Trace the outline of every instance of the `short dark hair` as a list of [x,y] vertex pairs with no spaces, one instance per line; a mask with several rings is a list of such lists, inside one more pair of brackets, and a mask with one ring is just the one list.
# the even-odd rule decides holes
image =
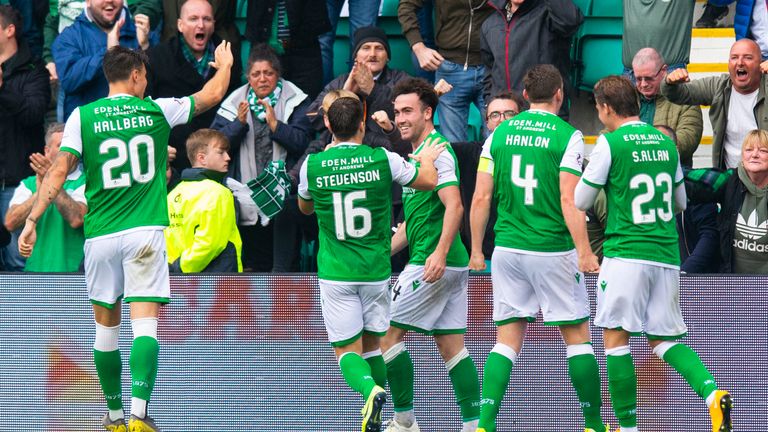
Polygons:
[[436,93],[432,84],[421,78],[408,78],[398,82],[393,89],[393,102],[399,95],[409,94],[413,93],[417,95],[424,109],[429,106],[432,110],[432,116],[434,119],[434,114],[439,101]]
[[653,125],[655,128],[659,130],[670,138],[676,145],[678,141],[678,140],[676,132],[673,128],[667,125],[663,124],[659,124],[657,125]]
[[528,100],[532,103],[544,103],[552,101],[557,91],[563,87],[563,79],[558,69],[554,66],[550,64],[539,64],[528,70],[523,78],[523,85],[527,95]]
[[105,76],[109,83],[113,83],[127,80],[131,75],[132,71],[144,69],[148,71],[148,57],[144,52],[120,46],[113,46],[107,50],[104,56],[102,68]]
[[336,138],[340,140],[347,140],[353,137],[358,131],[359,127],[363,120],[363,107],[360,101],[349,97],[341,97],[334,101],[329,108],[327,115],[331,131]]
[[14,25],[16,29],[16,37],[17,39],[21,36],[22,32],[22,17],[19,11],[13,7],[9,5],[0,5],[0,26],[5,29],[10,25]]
[[218,142],[224,150],[228,151],[230,147],[229,141],[226,136],[220,131],[208,128],[204,128],[196,131],[189,135],[186,141],[186,150],[187,156],[193,166],[195,163],[196,155],[202,152],[206,152],[211,145]]
[[496,100],[510,100],[514,102],[518,106],[518,110],[521,112],[527,109],[527,104],[523,97],[519,93],[512,91],[506,91],[497,94],[491,97],[486,104],[486,108],[493,102]]
[[625,117],[630,117],[639,115],[639,103],[636,89],[628,79],[622,76],[612,75],[599,80],[594,87],[594,98],[598,104],[605,104],[612,108],[618,116]]
[[270,46],[265,43],[259,43],[259,44],[252,46],[248,59],[245,71],[246,77],[250,72],[250,70],[254,63],[262,61],[269,62],[274,70],[277,72],[278,76],[282,76],[282,72],[280,60],[276,53]]

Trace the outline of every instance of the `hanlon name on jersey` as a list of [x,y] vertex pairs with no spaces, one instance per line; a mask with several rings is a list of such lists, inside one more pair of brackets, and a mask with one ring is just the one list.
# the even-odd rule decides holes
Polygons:
[[95,122],[93,123],[94,133],[111,132],[119,131],[129,129],[141,128],[153,125],[153,120],[151,116],[137,116],[133,117],[126,117],[119,119],[108,120]]
[[633,151],[632,154],[633,162],[649,162],[666,161],[670,161],[669,151],[665,150],[641,150],[639,151]]
[[323,188],[353,184],[368,183],[380,180],[381,178],[379,170],[371,170],[367,171],[362,171],[346,173],[333,174],[321,176],[316,178],[316,186],[319,188]]
[[512,134],[514,135],[506,135],[506,145],[522,146],[531,147],[539,147],[548,148],[550,143],[550,138],[546,137],[538,136],[531,136]]

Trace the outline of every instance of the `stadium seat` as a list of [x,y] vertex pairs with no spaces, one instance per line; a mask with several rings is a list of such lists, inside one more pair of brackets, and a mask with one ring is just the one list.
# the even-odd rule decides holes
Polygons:
[[623,18],[623,2],[620,0],[591,0],[591,8],[589,16],[596,17],[604,17]]
[[[480,111],[471,103],[467,128],[467,141],[479,141],[483,139],[482,134],[482,124],[483,122]],[[438,113],[436,111],[434,119],[434,123],[437,130],[440,131],[440,122]]]
[[591,12],[590,13],[590,8],[592,0],[574,0],[574,2],[581,11],[584,16],[589,16]]
[[622,54],[622,43],[623,23],[622,18],[589,16],[585,18],[574,43],[574,87],[581,90],[592,91],[594,85],[599,79],[612,74],[618,74],[623,71]]

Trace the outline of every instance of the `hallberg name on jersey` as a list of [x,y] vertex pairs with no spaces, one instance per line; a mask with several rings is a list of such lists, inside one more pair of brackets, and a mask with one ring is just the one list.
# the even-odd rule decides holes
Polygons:
[[[633,162],[647,162],[670,161],[669,150],[653,149],[641,150],[633,151],[632,154]],[[632,142],[637,145],[659,145],[666,137],[662,134],[627,134],[623,136],[625,142]]]
[[142,108],[134,105],[122,105],[120,106],[98,106],[94,107],[93,111],[95,115],[103,116],[108,118],[112,116],[132,116],[119,119],[98,121],[93,123],[94,133],[112,132],[153,126],[153,120],[151,116],[135,116],[134,114]]
[[[317,188],[324,188],[377,181],[381,179],[381,175],[378,169],[372,170],[353,172],[340,172],[319,176],[315,179]],[[366,164],[370,164],[374,162],[373,156],[363,156],[362,157],[342,158],[322,160],[321,165],[324,168],[329,168],[333,171],[343,171],[364,168]]]

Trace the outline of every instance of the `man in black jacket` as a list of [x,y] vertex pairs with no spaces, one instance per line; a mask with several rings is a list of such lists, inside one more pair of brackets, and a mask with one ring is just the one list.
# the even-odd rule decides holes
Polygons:
[[320,44],[317,38],[331,29],[325,0],[272,0],[260,1],[248,0],[247,20],[245,36],[252,44],[268,43],[278,55],[283,69],[282,77],[294,83],[306,93],[313,100],[323,88],[323,68]]
[[[48,73],[40,59],[33,57],[26,43],[18,39],[22,26],[22,18],[18,11],[7,5],[1,5],[0,10],[0,137],[0,192],[0,214],[4,217],[15,189],[21,180],[33,174],[28,164],[30,154],[43,151],[44,143],[44,116],[51,96]],[[24,261],[19,255],[15,234],[10,245],[0,250],[0,268],[6,271],[22,271],[24,266]]]
[[[153,47],[148,52],[150,64],[148,76],[147,94],[155,98],[166,97],[180,97],[197,92],[212,78],[216,71],[207,64],[213,60],[213,52],[221,41],[214,33],[215,22],[211,4],[205,0],[188,0],[182,6],[177,24],[178,30],[177,36]],[[190,167],[185,145],[188,136],[195,131],[210,126],[218,109],[218,105],[184,125],[177,126],[173,129],[169,138],[169,145],[176,149],[178,155],[172,163],[179,172],[186,168]],[[242,73],[240,59],[235,57],[227,95],[239,86]]]

